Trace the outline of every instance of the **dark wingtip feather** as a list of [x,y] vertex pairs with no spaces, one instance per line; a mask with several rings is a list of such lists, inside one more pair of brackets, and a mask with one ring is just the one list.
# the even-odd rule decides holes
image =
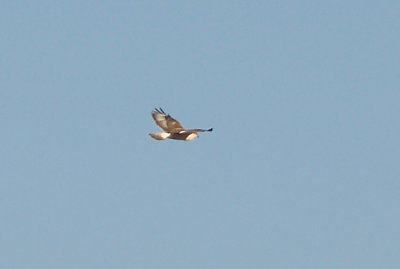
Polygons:
[[211,132],[213,131],[213,128],[211,128],[206,131]]
[[163,114],[167,115],[160,106],[159,108],[155,108],[152,112],[152,113],[156,113]]

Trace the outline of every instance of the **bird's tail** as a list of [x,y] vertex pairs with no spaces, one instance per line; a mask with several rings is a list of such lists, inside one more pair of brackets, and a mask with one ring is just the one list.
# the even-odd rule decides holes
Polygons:
[[170,135],[169,133],[149,133],[149,136],[153,138],[154,139],[159,140],[163,140],[167,139]]

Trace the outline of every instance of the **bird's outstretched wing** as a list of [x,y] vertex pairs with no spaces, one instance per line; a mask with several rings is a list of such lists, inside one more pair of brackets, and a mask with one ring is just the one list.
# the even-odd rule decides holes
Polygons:
[[188,132],[212,132],[213,130],[213,128],[208,128],[210,129],[191,129],[185,130]]
[[152,112],[152,116],[155,122],[160,128],[166,132],[171,133],[178,133],[185,130],[182,125],[168,114],[166,114],[161,108],[157,109],[157,108]]

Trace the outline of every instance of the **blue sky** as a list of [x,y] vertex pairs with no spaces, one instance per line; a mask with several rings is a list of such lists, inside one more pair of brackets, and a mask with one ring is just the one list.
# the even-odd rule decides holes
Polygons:
[[[304,268],[399,268],[400,231],[399,104],[400,21],[398,1],[233,1],[6,1],[0,11],[1,32],[0,93],[1,152],[0,157],[0,268],[20,268]],[[147,134],[158,130],[149,114],[154,107],[161,107],[189,128],[214,128],[214,132],[203,134],[193,142],[151,140]]]

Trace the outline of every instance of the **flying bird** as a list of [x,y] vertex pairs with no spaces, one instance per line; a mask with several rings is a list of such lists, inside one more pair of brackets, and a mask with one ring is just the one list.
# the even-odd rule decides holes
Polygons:
[[178,121],[173,118],[168,114],[164,112],[162,108],[156,109],[152,112],[152,116],[155,122],[164,132],[158,133],[149,133],[149,136],[157,140],[163,140],[170,139],[190,141],[199,137],[199,132],[210,132],[214,129],[212,128],[206,130],[204,129],[185,129]]

